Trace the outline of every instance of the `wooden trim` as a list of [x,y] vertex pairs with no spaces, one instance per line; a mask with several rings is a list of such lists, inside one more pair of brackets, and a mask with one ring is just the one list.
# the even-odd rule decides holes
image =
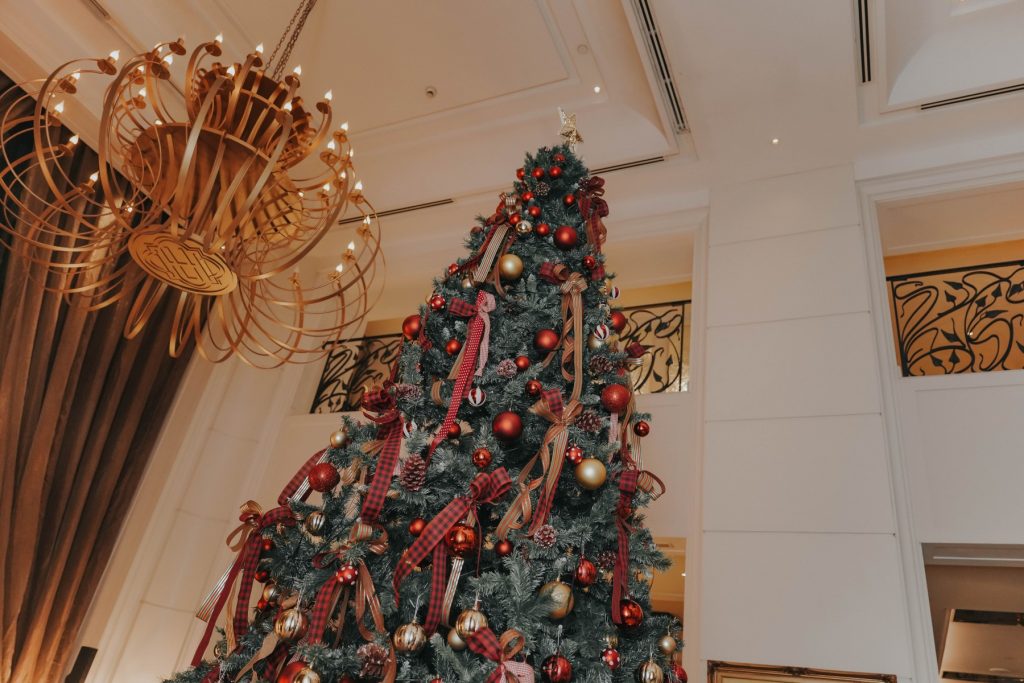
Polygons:
[[879,674],[841,671],[791,666],[756,665],[709,660],[707,665],[708,675],[708,683],[721,683],[726,676],[745,680],[790,682],[794,679],[843,683],[896,683],[898,677],[893,674]]

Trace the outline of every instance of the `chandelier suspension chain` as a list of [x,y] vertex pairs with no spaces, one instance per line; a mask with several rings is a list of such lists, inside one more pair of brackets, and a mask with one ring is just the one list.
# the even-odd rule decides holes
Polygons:
[[[291,53],[298,38],[303,29],[307,19],[318,0],[301,0],[288,25],[267,61],[268,68],[273,65],[272,75],[274,79],[280,79],[289,60]],[[274,63],[283,44],[284,48],[279,60]]]

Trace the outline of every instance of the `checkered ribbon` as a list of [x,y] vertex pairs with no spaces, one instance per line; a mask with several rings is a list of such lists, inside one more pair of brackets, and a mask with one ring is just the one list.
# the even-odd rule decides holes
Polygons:
[[615,511],[618,542],[618,550],[614,567],[611,611],[613,622],[617,624],[621,623],[621,614],[618,608],[620,601],[629,597],[629,538],[634,530],[628,521],[633,511],[633,498],[638,488],[650,494],[653,500],[661,496],[666,490],[663,482],[653,474],[634,468],[622,470],[619,476],[619,487],[620,497]]
[[[471,257],[461,264],[454,275],[458,276],[475,267],[474,280],[482,281],[490,270],[494,255],[501,242],[503,242],[509,226],[508,220],[509,206],[506,200],[510,197],[505,193],[500,193],[499,202],[494,212],[485,222],[488,233],[476,254]],[[514,211],[515,202],[510,205]],[[491,249],[490,258],[488,256],[488,249]]]
[[[235,609],[232,625],[234,637],[236,642],[247,633],[249,626],[248,614],[250,595],[262,547],[262,530],[280,524],[291,526],[295,524],[294,512],[286,506],[277,507],[262,515],[258,515],[259,506],[250,500],[242,509],[241,519],[244,525],[250,527],[245,540],[236,559],[219,585],[216,600],[209,611],[209,617],[206,629],[192,660],[192,666],[198,666],[209,643],[219,615],[229,597],[234,580],[241,574],[238,598]],[[229,538],[229,543],[238,532],[237,528]]]
[[538,276],[542,279],[550,284],[556,285],[560,285],[567,280],[571,271],[565,264],[549,262],[546,261],[539,266]]
[[296,473],[282,491],[278,498],[278,505],[287,505],[290,499],[305,501],[312,491],[309,485],[308,476],[313,467],[326,459],[328,449],[325,448],[317,452],[307,460],[304,464]]
[[[603,198],[605,181],[600,176],[594,176],[585,181],[577,195],[577,205],[581,215],[586,222],[587,239],[597,253],[601,253],[601,248],[607,237],[607,230],[603,223],[602,219],[610,214],[607,202]],[[605,277],[604,265],[599,263],[590,273],[591,280],[598,281]]]
[[374,476],[364,498],[360,519],[367,524],[374,524],[381,512],[392,481],[401,450],[402,420],[389,386],[386,385],[367,392],[362,399],[363,416],[378,425],[377,442],[371,445],[370,450],[380,449]]
[[[543,262],[539,270],[539,277],[549,283],[558,285],[562,294],[561,316],[564,323],[559,345],[562,349],[561,372],[564,379],[573,382],[572,399],[579,399],[582,391],[584,320],[582,306],[582,292],[588,287],[581,273],[572,272],[563,264]],[[554,349],[542,362],[545,367],[551,362],[558,350]]]
[[433,553],[431,592],[424,627],[428,634],[433,633],[440,623],[446,588],[448,566],[446,545],[444,539],[447,532],[481,504],[496,502],[511,488],[511,480],[506,469],[500,467],[489,473],[478,473],[471,483],[469,495],[456,497],[430,521],[415,542],[403,552],[393,576],[396,605],[400,602],[400,586],[405,577],[429,555]]
[[497,662],[497,666],[489,675],[484,683],[531,683],[535,680],[532,666],[524,662],[512,661],[522,650],[525,644],[525,639],[522,633],[513,629],[506,631],[499,640],[490,628],[484,628],[476,631],[467,638],[466,642],[470,650],[491,660]]
[[[462,354],[457,362],[459,367],[447,413],[440,427],[432,440],[425,457],[428,465],[436,448],[447,436],[449,430],[456,420],[456,416],[462,401],[471,388],[470,380],[473,374],[481,375],[486,364],[487,359],[490,331],[490,320],[489,313],[497,308],[493,294],[480,290],[475,305],[471,305],[460,299],[453,299],[448,308],[449,312],[460,317],[472,317],[467,334],[467,338]],[[476,362],[479,354],[479,365],[474,368]]]
[[[522,469],[516,480],[518,493],[495,530],[498,539],[505,539],[510,531],[531,523],[529,530],[530,536],[546,522],[553,505],[553,501],[564,462],[564,455],[568,442],[568,428],[583,409],[578,400],[571,400],[565,405],[560,390],[547,390],[542,393],[541,399],[531,407],[530,411],[548,420],[551,424],[536,454]],[[540,488],[535,515],[532,510],[531,493]],[[541,469],[540,474],[535,480],[529,480],[538,462]]]

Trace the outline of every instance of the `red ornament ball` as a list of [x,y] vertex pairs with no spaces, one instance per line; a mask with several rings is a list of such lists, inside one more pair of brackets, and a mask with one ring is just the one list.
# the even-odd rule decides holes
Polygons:
[[517,413],[510,411],[504,411],[495,416],[492,422],[492,429],[496,438],[505,441],[513,441],[517,439],[521,436],[523,429],[523,424],[521,418]]
[[588,558],[581,557],[574,573],[576,584],[585,587],[592,585],[597,577],[597,570],[594,564]]
[[534,345],[539,351],[546,352],[550,352],[557,348],[560,340],[559,334],[554,330],[545,328],[537,331],[534,340]]
[[263,551],[268,552],[274,549],[275,545],[273,539],[269,538],[263,538],[261,541],[261,547]]
[[626,327],[627,321],[625,314],[620,310],[613,310],[610,315],[610,322],[611,326],[617,333],[621,332]]
[[594,269],[597,265],[597,261],[595,257],[591,255],[586,255],[582,261],[582,265],[585,269],[589,271]]
[[350,563],[346,563],[339,568],[335,574],[335,579],[344,586],[351,586],[355,584],[358,579],[359,573],[359,568]]
[[447,431],[446,435],[448,439],[458,439],[461,435],[461,425],[457,422],[453,422],[449,427]]
[[459,353],[462,348],[462,344],[461,340],[453,338],[448,341],[445,346],[446,352],[450,355],[455,355]]
[[318,492],[325,492],[334,488],[340,481],[340,475],[336,467],[328,462],[322,462],[315,465],[310,471],[307,478],[311,488]]
[[611,648],[607,648],[602,651],[601,658],[604,664],[611,670],[617,670],[621,664],[621,660],[618,650]]
[[639,603],[631,599],[622,599],[619,604],[620,622],[623,627],[630,629],[635,628],[643,622],[644,618],[643,610]]
[[541,223],[534,228],[534,232],[541,237],[545,237],[551,233],[551,229],[549,224],[545,223]]
[[531,176],[536,179],[544,178],[545,173],[544,169],[540,167],[534,167],[531,172]]
[[575,204],[576,200],[576,196],[573,194],[567,194],[563,199],[564,204],[567,206],[571,206]]
[[565,458],[568,462],[574,466],[579,464],[585,458],[585,452],[580,446],[573,444],[566,449]]
[[490,465],[492,461],[492,453],[486,448],[481,447],[476,449],[473,453],[471,457],[473,464],[479,469],[483,469]]
[[566,159],[565,155],[561,153],[557,153],[553,155],[553,160],[558,163],[563,163],[567,160]]
[[509,555],[513,552],[514,548],[513,544],[505,538],[496,542],[494,549],[496,554],[500,557],[505,557]]
[[270,605],[266,599],[260,598],[256,604],[256,608],[261,611],[266,609]]
[[556,654],[550,656],[545,659],[542,665],[543,680],[547,683],[567,683],[572,680],[573,672],[573,668],[569,660],[560,654]]
[[448,268],[448,274],[450,275],[454,275],[457,271],[458,273],[459,268],[458,264],[454,263],[452,263]]
[[515,225],[522,221],[522,219],[519,213],[513,213],[508,219],[510,224]]
[[563,174],[563,169],[557,166],[553,166],[548,170],[548,174],[551,178],[556,179],[560,178]]
[[526,191],[521,194],[521,199],[527,202],[532,200],[535,196],[532,191]]
[[638,436],[643,437],[647,436],[650,432],[650,424],[642,419],[634,424],[633,429],[634,433]]
[[414,314],[404,318],[402,325],[402,331],[405,338],[411,340],[419,336],[422,326],[422,320],[419,314]]
[[446,301],[444,297],[437,293],[431,295],[428,301],[428,304],[432,310],[436,312],[444,309],[446,305]]
[[523,180],[525,178],[526,174],[525,169],[523,168],[518,168],[516,171],[516,175],[519,180]]
[[288,664],[281,672],[277,679],[277,683],[293,683],[302,671],[308,667],[307,663],[300,660],[296,660]]
[[609,412],[618,414],[624,411],[628,405],[631,394],[630,390],[625,386],[621,384],[609,384],[601,391],[601,400],[602,404]]
[[526,393],[530,396],[534,397],[540,395],[543,388],[542,384],[536,379],[530,379],[526,384]]
[[418,517],[415,518],[409,523],[408,528],[410,535],[417,537],[422,533],[426,526],[427,522],[422,518]]
[[688,675],[682,665],[678,663],[673,663],[671,669],[672,675],[681,683],[687,683],[688,679]]
[[542,211],[541,206],[533,205],[528,208],[528,214],[533,218],[537,218],[541,215]]
[[261,583],[266,583],[270,576],[269,571],[265,569],[260,569],[255,572],[254,576],[255,580]]
[[531,363],[529,356],[521,355],[516,357],[514,361],[517,368],[521,371],[525,371],[530,367]]
[[445,536],[445,541],[451,554],[457,557],[463,557],[470,553],[477,545],[477,533],[475,529],[468,525],[459,523],[449,529]]
[[575,228],[567,225],[563,225],[556,229],[554,233],[554,244],[561,249],[566,250],[574,248],[578,243],[578,234]]

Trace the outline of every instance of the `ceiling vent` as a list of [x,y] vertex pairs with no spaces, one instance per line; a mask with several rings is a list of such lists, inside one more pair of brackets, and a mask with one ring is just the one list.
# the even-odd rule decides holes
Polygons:
[[949,98],[926,103],[920,105],[920,110],[927,110],[992,97],[1017,92],[1024,91],[1024,83],[1004,87],[972,93],[956,97]]
[[867,83],[872,80],[871,63],[870,38],[870,23],[869,6],[870,0],[856,0],[857,9],[859,44],[859,51],[861,78],[861,83]]
[[664,51],[662,40],[649,0],[629,0],[636,18],[641,37],[646,49],[654,75],[659,84],[662,97],[676,135],[683,133],[687,128],[680,99],[667,56]]
[[597,175],[639,167],[662,162],[664,161],[664,157],[660,156],[654,157],[593,169],[589,170],[592,175]]

